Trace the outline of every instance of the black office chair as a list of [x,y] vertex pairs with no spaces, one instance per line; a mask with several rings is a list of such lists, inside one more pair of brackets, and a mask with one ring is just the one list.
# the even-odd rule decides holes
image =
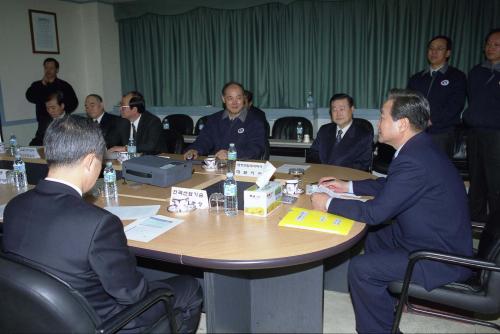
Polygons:
[[375,151],[372,166],[372,170],[382,174],[387,174],[389,166],[392,160],[396,150],[392,146],[385,144],[377,142],[375,145]]
[[164,129],[163,131],[163,135],[166,145],[166,152],[164,153],[169,153],[182,154],[184,149],[184,139],[183,135],[176,131],[171,129],[169,130]]
[[297,140],[297,126],[298,122],[302,122],[303,134],[309,134],[312,140],[313,131],[313,127],[311,122],[307,118],[301,117],[283,117],[276,120],[273,125],[272,130],[272,139],[288,139]]
[[[500,331],[500,325],[490,322],[454,314],[421,308],[410,303],[408,297],[470,312],[497,317],[500,313],[500,212],[490,219],[481,235],[476,257],[470,258],[428,251],[418,251],[410,254],[408,267],[403,282],[392,282],[389,286],[389,292],[396,294],[401,294],[392,331],[395,334],[398,330],[404,305],[416,312],[490,327]],[[475,276],[466,283],[451,283],[428,292],[422,287],[410,282],[413,269],[416,263],[421,260],[435,261],[465,266],[476,270]]]
[[183,114],[171,114],[173,115],[168,115],[163,119],[167,118],[169,120],[170,130],[174,130],[183,135],[192,135],[193,131],[193,121],[191,117],[187,115]]
[[169,319],[174,319],[171,303],[172,293],[169,289],[159,289],[151,292],[143,300],[126,308],[106,321],[102,321],[95,311],[81,294],[64,281],[34,264],[20,258],[0,253],[0,332],[5,333],[113,333],[118,331],[133,319],[158,302],[164,302],[170,316],[156,323],[149,331],[163,332],[167,331],[176,332],[175,320],[170,324]]
[[209,116],[201,116],[196,123],[196,125],[194,129],[194,135],[198,135],[202,127],[206,124],[208,117]]

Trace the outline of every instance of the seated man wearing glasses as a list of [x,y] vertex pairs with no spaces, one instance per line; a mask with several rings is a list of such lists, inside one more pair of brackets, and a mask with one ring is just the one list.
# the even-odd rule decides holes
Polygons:
[[[162,125],[159,118],[146,110],[144,98],[142,94],[136,91],[132,91],[122,96],[120,110],[121,116],[130,122],[130,131],[129,138],[134,138],[136,143],[136,148],[138,153],[149,154],[154,155],[159,153],[166,152],[166,144],[164,139]],[[127,146],[114,146],[109,149],[110,152],[127,152]]]

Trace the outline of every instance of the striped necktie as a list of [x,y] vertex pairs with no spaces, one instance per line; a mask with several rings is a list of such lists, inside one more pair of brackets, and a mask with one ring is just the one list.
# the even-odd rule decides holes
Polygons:
[[336,145],[342,140],[342,136],[343,132],[342,129],[339,129],[336,136]]

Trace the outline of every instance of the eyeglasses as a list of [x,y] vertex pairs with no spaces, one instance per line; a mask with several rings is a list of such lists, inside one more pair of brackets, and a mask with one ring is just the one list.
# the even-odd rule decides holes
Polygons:
[[130,109],[130,106],[128,105],[124,105],[119,107],[121,111],[122,110],[125,110]]
[[440,52],[445,51],[448,49],[441,47],[438,48],[430,47],[429,46],[428,51],[438,51]]

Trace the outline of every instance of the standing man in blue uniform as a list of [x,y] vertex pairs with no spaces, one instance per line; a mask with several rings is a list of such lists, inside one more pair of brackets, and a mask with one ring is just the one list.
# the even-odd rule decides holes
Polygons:
[[352,97],[346,94],[340,93],[332,96],[330,100],[330,111],[332,123],[323,125],[319,130],[317,136],[307,154],[306,158],[306,162],[318,163],[335,165],[368,171],[372,163],[373,139],[373,127],[368,122],[361,119],[353,119],[354,105],[354,101]]
[[[379,124],[379,141],[393,146],[396,150],[395,157],[390,164],[387,178],[349,182],[320,180],[322,184],[338,192],[352,192],[358,195],[374,196],[374,199],[365,202],[332,198],[322,193],[314,194],[311,199],[314,208],[347,217],[368,224],[370,228],[365,243],[365,253],[354,258],[350,263],[348,278],[356,320],[356,330],[361,333],[390,333],[394,318],[394,308],[396,300],[387,289],[390,282],[404,279],[409,253],[418,250],[431,249],[435,251],[472,257],[472,240],[467,198],[463,183],[455,167],[425,131],[429,118],[429,103],[418,92],[399,90],[392,91],[383,106]],[[418,264],[411,280],[429,290],[448,283],[467,279],[470,273],[468,269],[429,261]],[[393,217],[396,221],[388,225],[381,225]]]
[[256,113],[249,112],[244,103],[244,89],[242,85],[236,82],[227,82],[222,89],[222,100],[225,105],[225,110],[220,111],[209,116],[206,123],[194,143],[190,145],[184,155],[184,158],[195,158],[201,155],[214,155],[219,159],[223,160],[227,159],[227,150],[230,143],[234,143],[238,153],[238,159],[261,159],[265,150],[266,141],[265,126],[260,115]]
[[427,49],[427,57],[429,64],[429,68],[417,73],[410,78],[407,85],[408,89],[419,91],[426,97],[430,105],[430,126],[426,129],[436,144],[451,158],[453,158],[455,137],[455,128],[460,122],[460,115],[464,107],[466,96],[466,78],[464,73],[448,64],[452,48],[452,42],[450,38],[446,36],[439,35],[434,37],[428,42]]
[[464,122],[470,129],[467,139],[467,152],[469,164],[470,182],[470,187],[469,191],[471,215],[473,220],[482,221],[488,221],[488,216],[500,210],[500,29],[494,29],[487,36],[484,50],[486,61],[476,66],[469,72],[468,81],[468,93],[469,99],[468,108],[464,114]]

